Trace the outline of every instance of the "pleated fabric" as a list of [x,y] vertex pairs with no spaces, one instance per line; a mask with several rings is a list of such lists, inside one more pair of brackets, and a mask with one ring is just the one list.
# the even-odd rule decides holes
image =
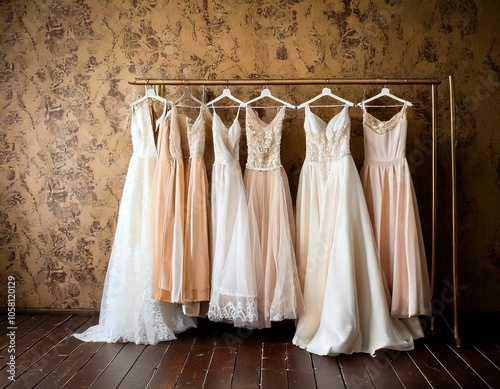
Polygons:
[[256,259],[261,259],[259,243],[250,236],[256,236],[256,225],[251,225],[248,211],[248,207],[239,159],[239,146],[241,130],[237,115],[230,127],[226,127],[214,109],[212,127],[214,144],[215,160],[212,170],[211,202],[212,210],[212,278],[211,295],[208,316],[210,320],[231,323],[238,327],[250,327],[258,320],[257,301],[257,294]]
[[[167,114],[164,124],[160,128],[158,142],[160,162],[155,170],[152,189],[153,193],[153,201],[151,207],[153,238],[155,242],[154,259],[154,280],[153,297],[158,300],[182,304],[185,313],[196,317],[200,312],[199,302],[209,300],[210,292],[210,254],[208,225],[209,221],[208,214],[209,203],[207,175],[203,157],[205,142],[205,118],[208,112],[205,106],[200,107],[200,113],[194,121],[184,115],[179,114],[177,107],[173,106]],[[189,150],[189,160],[185,163],[182,152],[181,131],[186,131]]]
[[254,240],[259,242],[262,257],[257,259],[259,285],[258,286],[258,321],[254,326],[259,328],[270,327],[272,321],[280,321],[286,319],[295,319],[303,308],[303,300],[298,277],[294,247],[295,243],[295,231],[292,202],[286,173],[281,164],[280,155],[280,146],[282,126],[285,110],[283,105],[270,123],[263,122],[251,107],[247,107],[246,118],[246,131],[248,147],[248,156],[244,178],[250,219],[252,224],[258,227],[256,231],[250,231]]
[[386,277],[392,299],[391,314],[398,317],[408,317],[422,315],[431,315],[431,303],[429,279],[417,203],[408,163],[405,156],[407,127],[406,110],[408,105],[404,105],[400,111],[389,120],[385,121],[378,120],[364,109],[363,116],[365,159],[360,175],[380,255],[380,263]]

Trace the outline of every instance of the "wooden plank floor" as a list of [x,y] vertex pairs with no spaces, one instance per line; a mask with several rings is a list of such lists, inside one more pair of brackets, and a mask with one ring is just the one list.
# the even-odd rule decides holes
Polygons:
[[364,354],[344,355],[336,357],[325,357],[310,354],[291,344],[294,331],[293,323],[278,323],[271,329],[254,331],[240,330],[227,325],[200,320],[198,328],[180,334],[177,340],[152,346],[129,344],[83,343],[70,335],[76,332],[81,332],[99,321],[96,316],[54,315],[17,315],[15,337],[16,379],[13,383],[8,378],[9,342],[7,316],[0,314],[0,387],[17,388],[188,388],[298,388],[302,389],[317,388],[500,388],[500,337],[498,331],[500,320],[495,315],[487,320],[471,319],[462,328],[463,347],[456,349],[449,333],[439,321],[436,332],[417,342],[415,349],[409,352],[392,351],[373,357]]

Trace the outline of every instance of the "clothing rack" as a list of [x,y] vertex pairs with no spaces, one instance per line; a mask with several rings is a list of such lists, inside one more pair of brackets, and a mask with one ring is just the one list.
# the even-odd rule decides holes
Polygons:
[[[129,85],[142,85],[191,86],[215,86],[220,85],[231,86],[272,85],[430,85],[432,101],[432,224],[431,273],[430,281],[431,291],[431,296],[434,296],[435,288],[436,235],[437,185],[437,86],[442,83],[442,79],[432,78],[322,78],[276,79],[251,78],[245,79],[236,78],[230,79],[169,79],[147,78],[135,78],[134,82],[129,80]],[[455,103],[453,74],[448,76],[449,90],[450,119],[452,198],[452,267],[453,301],[453,325],[445,318],[444,312],[440,312],[442,319],[453,334],[456,347],[461,347],[458,326],[458,276],[457,253],[457,213],[456,190],[456,141],[455,118]],[[431,331],[434,331],[434,316],[431,316]]]

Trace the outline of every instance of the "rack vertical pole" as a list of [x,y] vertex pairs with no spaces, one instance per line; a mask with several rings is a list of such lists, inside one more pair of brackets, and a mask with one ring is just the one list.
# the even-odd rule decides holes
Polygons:
[[[431,87],[432,103],[432,234],[431,257],[431,282],[430,286],[431,290],[431,300],[434,296],[435,287],[436,269],[436,224],[437,202],[437,86],[433,84]],[[431,331],[434,332],[434,315],[431,318]]]
[[455,93],[453,75],[449,75],[450,101],[450,132],[451,154],[452,190],[452,242],[453,284],[453,334],[455,339],[456,347],[461,347],[461,342],[459,337],[458,322],[458,274],[457,251],[457,200],[456,167],[456,143],[455,100]]

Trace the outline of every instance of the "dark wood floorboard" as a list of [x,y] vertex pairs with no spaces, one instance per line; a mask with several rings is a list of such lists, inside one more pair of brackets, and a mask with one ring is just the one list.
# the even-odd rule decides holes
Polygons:
[[[57,346],[71,335],[77,329],[89,319],[87,317],[79,316],[73,316],[62,323],[50,333],[24,352],[23,354],[16,358],[16,374],[20,376],[21,380],[16,381],[12,387],[17,387],[21,388],[32,387],[41,380],[35,378],[42,375],[45,369],[50,369],[51,365],[56,364],[59,358],[60,353],[65,351],[59,350]],[[0,385],[4,386],[7,384],[0,376]],[[72,344],[76,344],[77,339],[73,338]]]
[[314,369],[317,388],[322,389],[342,389],[345,387],[343,377],[338,362],[337,357],[322,356],[311,354]]
[[119,388],[127,389],[132,388],[145,388],[154,374],[160,362],[171,343],[169,342],[161,342],[158,344],[153,346],[149,345],[145,348],[123,379],[118,387]]
[[395,389],[404,388],[404,386],[395,372],[392,367],[388,357],[384,354],[373,357],[362,353],[361,358],[364,364],[370,375],[372,381],[376,388],[380,388],[384,389],[386,388]]
[[448,389],[461,388],[456,381],[442,364],[428,350],[423,343],[419,343],[409,355],[412,360],[419,369],[434,388],[439,389],[444,388]]
[[[364,354],[342,355],[335,357],[313,355],[291,344],[295,325],[291,322],[277,323],[272,329],[248,331],[200,320],[198,327],[179,334],[177,340],[151,345],[92,343],[82,342],[72,336],[97,323],[98,317],[58,315],[18,315],[16,326],[16,381],[12,383],[8,378],[6,364],[8,360],[7,331],[0,334],[0,388],[131,388],[212,388],[216,389],[233,388],[249,389],[312,388],[344,389],[357,388],[419,388],[500,388],[500,349],[494,339],[497,326],[491,324],[480,331],[470,329],[471,336],[464,335],[464,347],[456,348],[451,337],[438,332],[416,342],[415,350],[407,352],[390,351],[374,357]],[[0,323],[0,331],[7,328],[5,318]]]
[[361,355],[357,354],[351,355],[340,355],[337,357],[345,383],[346,387],[349,389],[366,389],[375,388],[374,384],[368,371],[362,360]]
[[290,343],[286,343],[287,365],[287,374],[288,388],[291,389],[313,388],[316,386],[311,354],[304,350],[297,347]]
[[152,389],[159,388],[174,388],[187,358],[190,352],[195,339],[195,329],[191,329],[184,333],[179,335],[177,339],[169,343],[168,348],[164,354],[147,387]]

